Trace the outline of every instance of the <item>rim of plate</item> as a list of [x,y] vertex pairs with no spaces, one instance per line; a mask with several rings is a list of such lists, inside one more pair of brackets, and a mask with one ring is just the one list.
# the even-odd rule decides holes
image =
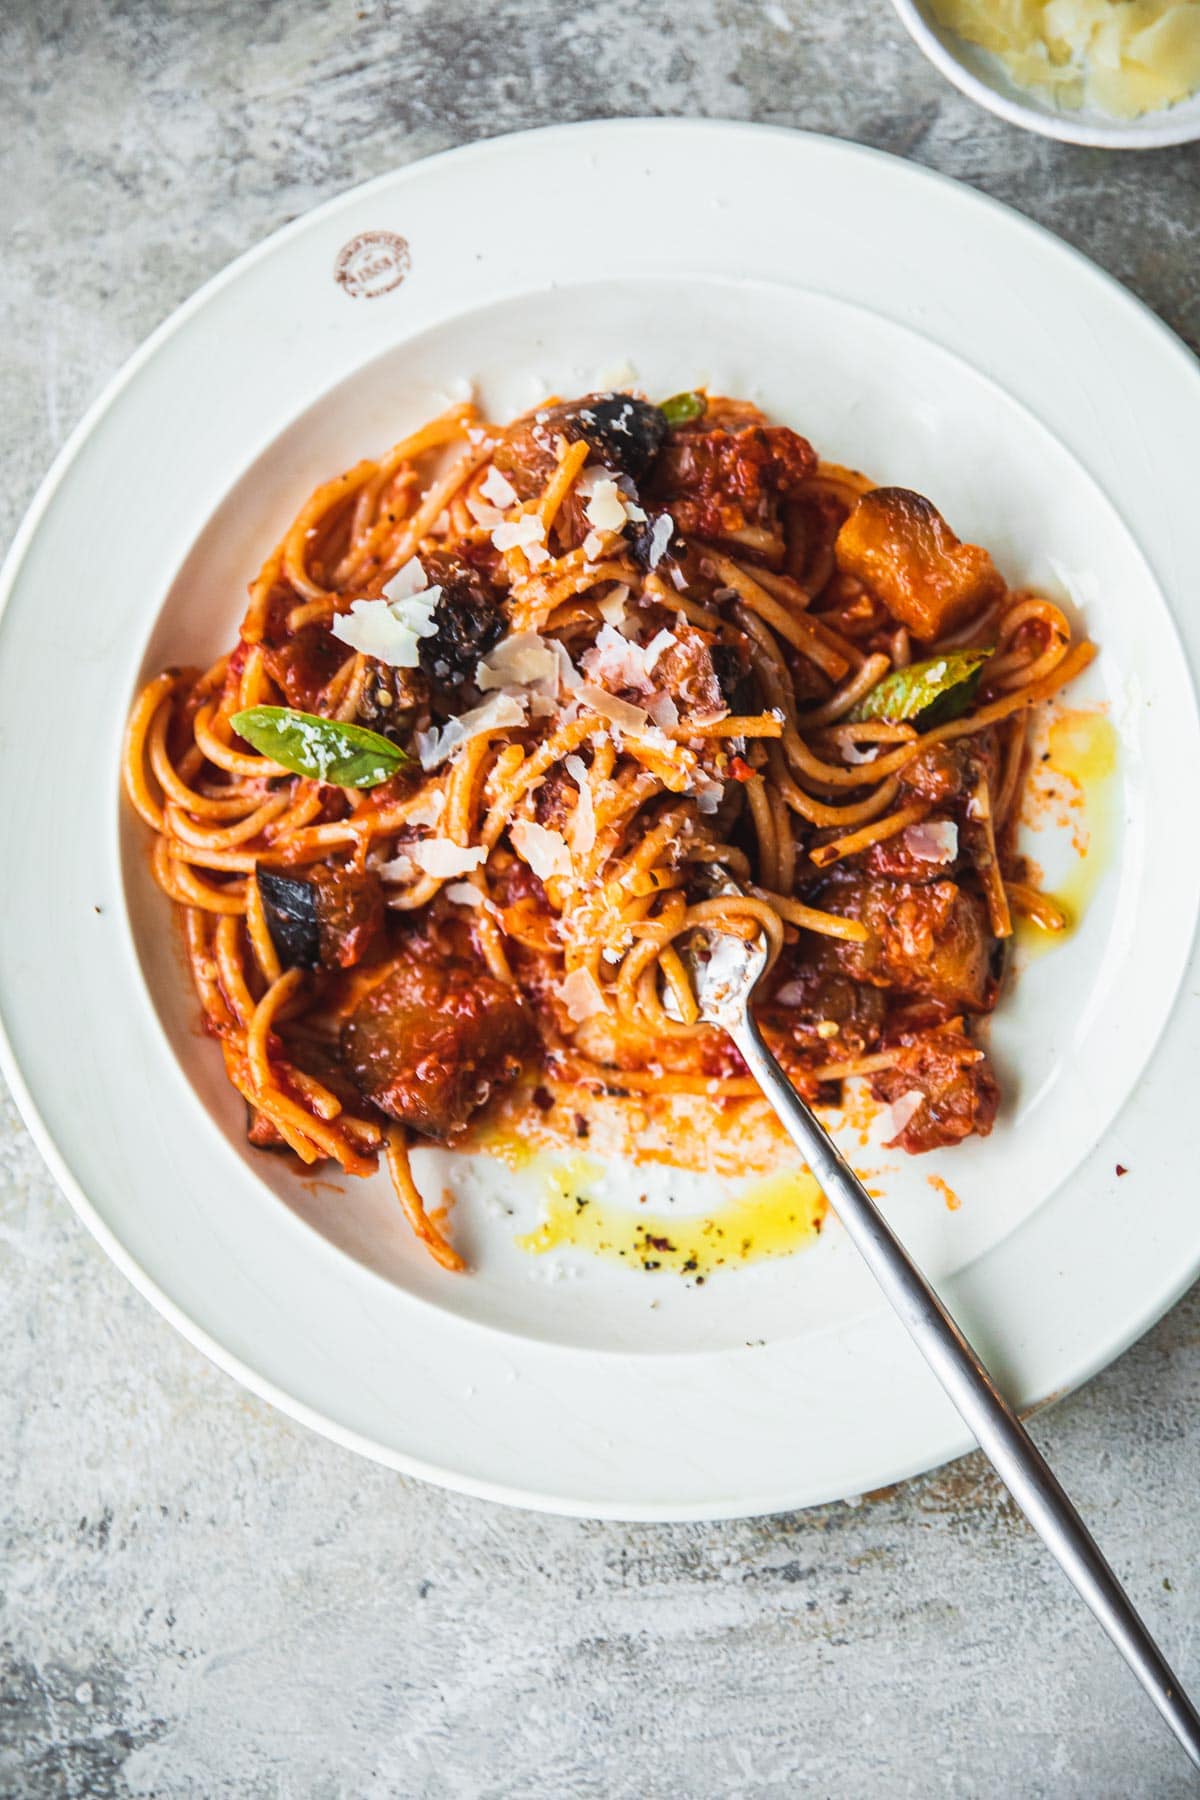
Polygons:
[[891,0],[896,12],[915,44],[942,75],[970,99],[1007,122],[1050,139],[1088,147],[1125,150],[1146,150],[1188,143],[1200,139],[1200,102],[1194,94],[1157,114],[1144,115],[1133,121],[1096,122],[1097,114],[1071,115],[1033,97],[1026,101],[1014,97],[1017,90],[1007,91],[999,68],[994,81],[978,74],[952,45],[953,31],[931,23],[922,0]]
[[[1184,1292],[1200,1269],[1200,1229],[1172,1197],[1171,1164],[1184,1167],[1200,1147],[1200,1129],[1172,1116],[1169,1068],[1188,1034],[1200,1051],[1200,1017],[1179,996],[1135,1094],[1069,1180],[1016,1232],[945,1283],[946,1296],[1011,1394],[1027,1408],[1057,1399],[1118,1355]],[[1151,312],[1087,259],[1009,208],[943,177],[868,148],[804,133],[731,121],[622,120],[545,128],[464,146],[374,178],[291,222],[218,273],[155,330],[109,383],[65,442],[24,517],[0,575],[0,630],[28,555],[74,464],[123,396],[161,352],[214,301],[294,242],[347,214],[369,229],[378,197],[429,183],[471,185],[481,164],[553,149],[577,174],[596,167],[600,153],[644,159],[650,180],[675,159],[695,169],[705,152],[728,162],[743,157],[777,180],[776,161],[794,160],[795,173],[898,188],[920,211],[925,202],[1024,255],[1026,276],[1089,294],[1115,322],[1128,357],[1158,370],[1155,401],[1200,442],[1200,371],[1184,345]],[[894,1319],[879,1313],[835,1333],[851,1370],[836,1373],[854,1399],[854,1364],[888,1372],[889,1409],[905,1412],[904,1427],[845,1453],[838,1474],[804,1469],[799,1441],[787,1472],[757,1481],[702,1465],[693,1484],[647,1492],[633,1468],[613,1481],[587,1475],[540,1472],[536,1482],[469,1466],[470,1457],[425,1456],[364,1430],[271,1369],[266,1344],[253,1353],[215,1337],[128,1249],[74,1173],[83,1150],[61,1148],[40,1102],[18,1065],[6,995],[0,986],[0,1063],[32,1134],[57,1181],[93,1235],[125,1275],[180,1332],[243,1385],[332,1440],[407,1473],[477,1496],[561,1513],[654,1520],[743,1516],[813,1504],[900,1480],[963,1453],[972,1442]],[[818,1371],[783,1345],[710,1357],[665,1353],[608,1379],[621,1357],[520,1342],[508,1347],[529,1381],[555,1384],[581,1414],[615,1431],[614,1408],[651,1399],[684,1409],[677,1431],[695,1431],[724,1407],[767,1395],[776,1412],[761,1419],[761,1430],[778,1430],[801,1383]],[[1120,1121],[1164,1213],[1116,1259],[1096,1251],[1123,1216],[1111,1177],[1113,1132]],[[1165,496],[1148,508],[1156,554],[1147,555],[1196,670],[1200,628],[1179,604],[1182,566]],[[1077,1290],[1089,1292],[1082,1316],[1049,1329],[1043,1318],[994,1316],[997,1296],[1043,1285],[1045,1302],[1062,1280],[1069,1246]],[[1005,386],[993,364],[968,348],[970,321],[917,299],[887,313],[918,329],[947,331],[949,347]],[[348,1302],[374,1277],[309,1233],[322,1252],[321,1279],[333,1281],[339,1264]],[[1068,448],[1112,498],[1111,444],[1084,455],[1067,432]],[[1103,358],[1098,320],[1063,343],[1062,357]],[[1029,392],[1015,395],[1060,437],[1073,416],[1037,406]],[[449,1337],[494,1346],[495,1337],[461,1321],[446,1321]],[[773,249],[751,274],[805,285],[800,269],[776,275]],[[1145,555],[1148,520],[1131,520],[1117,505]],[[821,292],[862,302],[835,277]],[[706,1392],[697,1398],[688,1371],[703,1368]],[[1200,528],[1183,515],[1177,530],[1200,541]],[[641,1433],[634,1432],[624,1448],[636,1461]],[[418,1303],[409,1314],[423,1328],[429,1310]],[[394,335],[400,343],[423,327],[410,323]],[[106,764],[99,779],[104,792],[116,775]],[[313,396],[307,391],[296,398],[297,414]],[[151,1006],[138,982],[139,1005]]]

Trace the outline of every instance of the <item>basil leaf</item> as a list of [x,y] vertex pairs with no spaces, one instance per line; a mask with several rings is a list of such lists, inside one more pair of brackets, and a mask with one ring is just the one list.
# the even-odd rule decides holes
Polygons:
[[688,391],[674,395],[659,404],[659,409],[672,427],[693,421],[703,416],[707,408],[707,401],[704,395],[698,392]]
[[386,780],[411,758],[403,749],[377,733],[363,727],[283,707],[263,705],[241,711],[232,717],[233,730],[261,753],[299,775],[343,787],[370,788]]
[[984,665],[993,652],[989,648],[951,652],[894,670],[868,691],[847,716],[853,721],[880,719],[890,723],[913,722],[928,728],[960,717],[970,705],[979,686]]

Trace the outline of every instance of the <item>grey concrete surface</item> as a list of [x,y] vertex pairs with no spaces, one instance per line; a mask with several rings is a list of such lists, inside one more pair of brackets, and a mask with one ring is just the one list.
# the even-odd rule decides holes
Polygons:
[[[0,1125],[0,1471],[0,1794],[37,1796],[614,1796],[1179,1796],[1192,1791],[1183,1761],[978,1458],[855,1506],[744,1524],[650,1529],[530,1518],[435,1492],[350,1458],[246,1397],[183,1342],[128,1288],[75,1221],[10,1108]],[[8,0],[0,10],[1,532],[9,534],[51,455],[91,397],[153,325],[228,259],[292,216],[359,180],[454,143],[538,123],[613,114],[721,114],[812,128],[878,145],[968,181],[1046,223],[1114,272],[1195,345],[1200,341],[1200,148],[1114,158],[1023,136],[969,107],[911,49],[885,0],[590,0],[156,0]],[[1199,1688],[1200,1294],[1195,1292],[1115,1366],[1036,1429],[1177,1664]]]

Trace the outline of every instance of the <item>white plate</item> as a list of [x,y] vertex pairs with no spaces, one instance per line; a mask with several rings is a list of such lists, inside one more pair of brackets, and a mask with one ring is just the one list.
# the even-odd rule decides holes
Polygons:
[[[840,143],[742,125],[630,123],[535,132],[455,152],[374,182],[294,224],[212,283],[155,335],[75,433],[34,505],[9,560],[0,652],[8,678],[1,744],[7,940],[0,983],[11,1081],[58,1179],[121,1268],[189,1337],[246,1384],[334,1438],[397,1467],[480,1494],[574,1513],[676,1518],[752,1513],[854,1494],[934,1464],[966,1447],[961,1426],[833,1227],[801,1257],[716,1276],[702,1289],[597,1263],[554,1283],[470,1193],[456,1215],[479,1269],[468,1279],[446,1277],[415,1250],[381,1183],[313,1186],[243,1145],[240,1115],[194,1013],[141,837],[116,800],[116,752],[128,700],[145,669],[214,652],[229,636],[259,557],[317,479],[397,436],[466,376],[500,414],[629,362],[651,393],[703,380],[759,399],[834,457],[931,492],[963,533],[989,543],[1012,580],[1068,581],[1103,652],[1081,697],[1106,704],[1122,740],[1112,853],[1083,927],[1007,996],[993,1039],[1010,1098],[994,1137],[929,1162],[880,1158],[890,1211],[1014,1395],[1029,1405],[1085,1378],[1160,1314],[1197,1272],[1200,1232],[1189,1183],[1200,1133],[1171,1076],[1200,1050],[1190,962],[1200,876],[1186,783],[1200,747],[1190,676],[1198,628],[1183,606],[1182,573],[1200,562],[1200,522],[1189,488],[1200,450],[1200,381],[1184,348],[1113,282],[1015,215],[912,167]],[[928,1188],[932,1167],[964,1197],[951,1215]]]

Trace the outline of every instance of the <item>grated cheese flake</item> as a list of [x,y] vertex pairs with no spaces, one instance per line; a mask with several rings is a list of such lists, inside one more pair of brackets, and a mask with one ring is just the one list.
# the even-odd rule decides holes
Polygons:
[[399,599],[354,600],[347,613],[335,616],[331,624],[332,634],[351,648],[391,667],[416,668],[419,662],[419,641],[434,635],[437,629],[433,615],[442,590],[436,585]]
[[1114,117],[1128,119],[1177,103],[1200,88],[1200,0],[1059,0],[934,0],[933,10],[940,23],[997,57],[1015,83],[1045,93],[1062,107],[1089,105]]
[[411,824],[432,827],[437,825],[445,809],[446,803],[446,795],[444,789],[430,787],[407,813],[407,822]]
[[656,517],[649,536],[647,559],[649,570],[655,570],[667,551],[675,528],[672,516],[665,512]]
[[563,689],[570,693],[577,693],[583,685],[583,677],[571,661],[570,656],[563,644],[557,640],[550,640],[553,644],[559,663],[559,680]]
[[505,514],[502,509],[481,499],[478,495],[473,493],[466,496],[465,504],[472,517],[480,528],[490,532],[503,523]]
[[409,883],[415,879],[418,870],[411,856],[406,853],[401,853],[379,866],[378,872],[384,883]]
[[560,832],[540,825],[534,821],[522,818],[517,820],[509,829],[509,835],[515,849],[539,879],[544,880],[559,876],[571,876],[572,867],[569,849],[565,839]]
[[477,664],[476,683],[483,692],[512,685],[525,686],[557,685],[560,665],[557,645],[532,630],[507,635]]
[[645,665],[648,672],[653,670],[661,656],[678,643],[678,637],[671,631],[663,627],[644,648]]
[[578,797],[572,821],[571,832],[572,847],[577,855],[584,856],[593,849],[596,839],[596,824],[593,797],[586,765],[578,754],[572,754],[565,759],[564,767],[577,784]]
[[516,504],[518,497],[516,491],[501,471],[493,466],[489,470],[487,475],[480,485],[480,492],[497,507],[503,510]]
[[498,692],[480,706],[457,718],[451,718],[444,727],[416,733],[414,743],[423,768],[429,771],[447,760],[469,739],[487,732],[525,724],[526,717],[525,698],[506,692]]
[[919,822],[906,828],[903,834],[903,840],[911,855],[919,860],[942,864],[953,861],[958,853],[959,829],[953,821],[939,820]]
[[603,689],[586,684],[578,690],[580,700],[593,711],[606,718],[621,731],[637,734],[644,734],[652,727],[649,715],[641,708],[625,701]]
[[413,557],[401,566],[381,590],[382,597],[390,602],[407,599],[428,588],[428,577],[418,557]]
[[624,527],[628,517],[625,501],[614,479],[603,477],[594,482],[589,500],[585,509],[585,517],[596,530],[620,532]]
[[494,529],[491,535],[493,546],[502,553],[514,549],[521,549],[532,567],[547,560],[548,552],[545,547],[545,528],[541,519],[536,513],[525,513],[515,520],[505,520]]
[[719,809],[726,790],[723,782],[708,775],[703,769],[697,768],[692,775],[686,791],[697,799],[697,809],[701,815],[714,815]]
[[625,610],[630,594],[630,587],[625,584],[616,584],[598,605],[598,611],[601,618],[605,623],[614,627],[619,627],[625,617]]
[[580,1023],[606,1009],[603,994],[587,968],[573,969],[561,982],[558,991],[569,1015],[574,1022]]
[[466,874],[479,867],[486,861],[488,853],[486,846],[463,847],[444,837],[433,837],[415,844],[410,851],[413,862],[428,875],[444,879]]
[[660,656],[679,641],[672,632],[662,629],[646,647],[637,644],[606,622],[602,627],[592,646],[581,659],[583,669],[592,682],[614,688],[631,688],[649,692],[653,689],[652,671]]
[[667,692],[663,691],[650,696],[647,701],[647,712],[655,725],[666,733],[678,726],[680,716],[674,700]]

